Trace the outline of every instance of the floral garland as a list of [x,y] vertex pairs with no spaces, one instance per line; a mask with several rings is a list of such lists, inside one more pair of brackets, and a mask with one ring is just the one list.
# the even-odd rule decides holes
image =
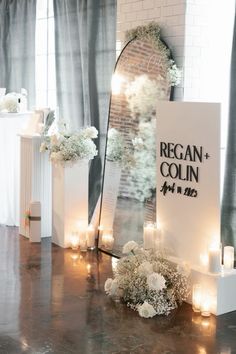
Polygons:
[[188,287],[188,280],[189,270],[186,265],[178,266],[165,259],[160,252],[153,250],[144,250],[135,241],[130,241],[123,246],[123,253],[127,255],[118,261],[114,279],[110,278],[107,279],[104,287],[106,294],[115,299],[120,298],[132,309],[138,311],[139,315],[146,318],[152,317],[156,315],[167,315],[187,298],[189,292]]
[[127,42],[133,39],[137,39],[146,40],[150,41],[155,48],[160,52],[164,59],[166,64],[167,78],[169,80],[170,86],[177,86],[181,81],[182,72],[176,65],[173,59],[171,59],[171,53],[169,48],[165,45],[161,39],[161,30],[158,24],[154,22],[151,22],[147,25],[143,26],[139,26],[126,32],[126,36],[125,38]]

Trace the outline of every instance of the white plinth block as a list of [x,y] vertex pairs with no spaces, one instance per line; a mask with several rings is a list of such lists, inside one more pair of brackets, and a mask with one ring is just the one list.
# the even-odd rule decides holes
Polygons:
[[29,234],[30,242],[41,242],[41,206],[40,202],[36,201],[30,203],[30,208],[29,227]]
[[[236,269],[229,272],[222,272],[221,274],[217,275],[209,273],[206,273],[196,268],[191,270],[190,281],[191,290],[194,283],[195,284],[201,284],[203,291],[203,295],[201,296],[207,295],[210,299],[210,312],[216,315],[221,315],[236,310]],[[189,303],[191,303],[191,299],[189,297]]]
[[52,242],[64,248],[70,247],[70,240],[72,232],[78,231],[78,220],[83,219],[88,220],[88,161],[82,160],[74,164],[70,164],[63,166],[59,164],[53,165],[52,170],[53,181],[52,186]]
[[52,212],[51,181],[51,164],[47,153],[40,153],[40,146],[43,139],[39,136],[28,136],[21,135],[20,138],[20,226],[19,233],[24,236],[29,237],[29,224],[25,222],[25,216],[29,211],[31,201],[39,201],[41,204],[41,237],[48,237],[52,235],[51,227],[52,220],[51,216]]

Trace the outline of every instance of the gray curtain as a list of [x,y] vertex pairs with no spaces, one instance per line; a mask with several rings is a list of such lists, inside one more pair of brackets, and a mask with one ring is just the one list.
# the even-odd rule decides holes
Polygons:
[[224,189],[222,202],[221,219],[221,233],[222,243],[225,245],[231,245],[236,247],[236,20],[234,26],[233,44],[232,48],[231,67],[230,97],[229,118],[228,135],[228,139],[226,157],[226,164],[224,184]]
[[55,34],[56,66],[57,96],[60,115],[69,125],[72,130],[76,130],[82,126],[93,125],[99,130],[99,138],[97,142],[97,146],[99,150],[99,156],[93,160],[90,170],[90,188],[89,192],[90,204],[90,217],[92,214],[96,203],[100,194],[101,187],[102,165],[104,154],[105,138],[107,127],[111,77],[115,62],[116,32],[116,0],[54,0]]
[[28,90],[28,97],[29,107],[35,105],[35,34],[36,12],[36,0],[0,0],[0,83],[0,87],[6,87],[7,92],[19,92],[22,87]]

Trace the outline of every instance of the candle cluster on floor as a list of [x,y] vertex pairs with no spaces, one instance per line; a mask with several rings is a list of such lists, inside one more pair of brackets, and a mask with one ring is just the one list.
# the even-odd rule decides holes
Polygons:
[[74,250],[78,250],[79,248],[81,252],[86,252],[88,248],[89,249],[91,250],[95,249],[96,235],[95,231],[95,227],[91,224],[87,225],[87,221],[85,220],[79,220],[77,230],[73,231],[70,238],[71,248]]

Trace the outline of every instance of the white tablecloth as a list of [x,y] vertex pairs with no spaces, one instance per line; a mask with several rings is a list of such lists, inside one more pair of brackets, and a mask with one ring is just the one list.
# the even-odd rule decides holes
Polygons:
[[20,160],[19,137],[18,135],[26,126],[32,113],[29,112],[25,113],[0,113],[0,224],[19,226],[19,164]]

